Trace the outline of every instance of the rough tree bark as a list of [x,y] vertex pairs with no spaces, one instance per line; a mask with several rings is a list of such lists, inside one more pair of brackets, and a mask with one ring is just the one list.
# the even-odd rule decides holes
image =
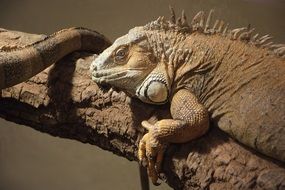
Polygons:
[[[89,77],[89,66],[94,57],[91,53],[77,52],[62,59],[62,60],[26,82],[10,88],[3,90],[0,99],[0,116],[11,121],[29,126],[40,131],[64,138],[76,139],[81,142],[95,145],[131,160],[137,161],[137,153],[138,143],[144,132],[140,124],[142,120],[150,118],[154,113],[159,117],[169,117],[168,106],[153,106],[144,104],[139,101],[128,98],[123,92],[101,90]],[[213,127],[203,138],[184,144],[170,145],[166,152],[164,161],[162,178],[174,189],[285,189],[285,165],[264,156],[240,144],[217,128]],[[0,46],[2,50],[10,49],[32,43],[43,38],[45,35],[34,35],[0,29]]]

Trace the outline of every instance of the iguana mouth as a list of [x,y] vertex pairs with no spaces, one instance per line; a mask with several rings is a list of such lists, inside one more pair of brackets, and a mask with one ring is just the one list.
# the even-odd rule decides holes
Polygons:
[[99,83],[107,83],[124,79],[130,79],[136,76],[140,76],[146,68],[135,68],[135,69],[117,70],[111,69],[96,71],[94,70],[92,73],[92,80]]

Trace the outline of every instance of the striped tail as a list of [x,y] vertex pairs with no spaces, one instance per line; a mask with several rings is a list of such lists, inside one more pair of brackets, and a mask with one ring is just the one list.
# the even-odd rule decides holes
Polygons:
[[78,28],[71,28],[62,30],[51,35],[42,40],[21,48],[9,51],[0,51],[0,90],[6,88],[7,88],[25,81],[34,76],[48,67],[66,55],[77,50],[93,52],[98,54],[111,45],[110,41],[100,33],[84,28]]

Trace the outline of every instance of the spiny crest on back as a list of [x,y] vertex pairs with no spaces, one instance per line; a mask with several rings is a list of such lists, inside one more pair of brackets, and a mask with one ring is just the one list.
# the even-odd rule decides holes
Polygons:
[[186,16],[184,10],[182,11],[182,15],[181,19],[180,16],[176,21],[176,18],[174,10],[172,7],[170,7],[171,17],[169,21],[165,20],[165,18],[164,17],[160,17],[156,20],[149,23],[144,26],[144,29],[147,30],[161,30],[177,32],[184,32],[191,33],[192,30],[190,26],[188,25]]
[[190,24],[189,25],[187,19],[184,9],[182,12],[181,16],[176,19],[176,15],[173,8],[170,5],[170,14],[171,12],[170,20],[165,20],[165,18],[163,17],[159,17],[158,19],[147,24],[144,27],[145,30],[153,30],[151,31],[157,30],[161,30],[170,31],[174,32],[187,33],[187,34],[192,33],[195,31],[203,31],[204,33],[208,33],[210,29],[210,24],[213,12],[215,11],[211,10],[208,16],[205,26],[204,25],[204,15],[205,15],[203,11],[198,12],[193,18]]
[[[259,36],[259,34],[252,35],[255,29],[250,27],[250,26],[233,29],[229,29],[229,23],[225,24],[224,20],[216,20],[212,26],[212,19],[214,11],[215,10],[211,9],[206,19],[204,11],[198,12],[192,19],[191,23],[189,24],[183,9],[181,17],[176,19],[176,15],[173,8],[170,5],[170,14],[171,12],[170,20],[166,20],[164,17],[160,17],[156,20],[149,23],[143,26],[143,30],[151,32],[167,32],[172,34],[170,35],[178,35],[182,36],[191,34],[195,32],[203,33],[207,35],[216,34],[221,35],[232,40],[239,40],[253,45],[257,47],[264,48],[268,49],[278,56],[285,58],[285,44],[275,44],[271,41],[273,37],[269,35]],[[165,38],[160,37],[160,41]]]

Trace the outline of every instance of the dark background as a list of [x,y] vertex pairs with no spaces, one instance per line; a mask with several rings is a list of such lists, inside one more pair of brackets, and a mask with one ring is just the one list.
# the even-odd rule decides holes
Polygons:
[[[101,0],[51,0],[47,1],[39,0],[0,0],[0,28],[24,31],[26,32],[50,34],[60,29],[75,26],[82,26],[96,30],[113,40],[126,33],[132,27],[145,24],[161,15],[168,16],[168,4],[173,5],[177,12],[185,9],[189,19],[200,10],[206,10],[215,9],[215,16],[229,22],[232,28],[246,26],[250,23],[261,34],[270,34],[275,37],[275,42],[285,43],[285,0],[140,0]],[[128,161],[96,147],[74,141],[52,137],[29,128],[0,120],[0,190],[33,189],[73,190],[80,189],[84,190],[105,189],[139,189],[139,177],[136,163]],[[152,189],[169,189],[166,184],[158,188],[153,186]]]

